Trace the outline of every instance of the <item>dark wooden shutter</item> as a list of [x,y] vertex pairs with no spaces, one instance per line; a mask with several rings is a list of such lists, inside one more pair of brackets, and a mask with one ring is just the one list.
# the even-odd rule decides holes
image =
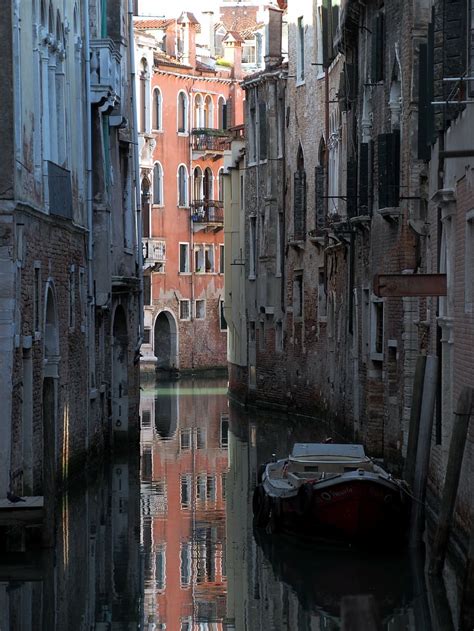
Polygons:
[[260,101],[259,106],[259,159],[264,161],[267,157],[267,131],[266,108],[266,104]]
[[305,238],[306,228],[306,176],[304,171],[296,171],[294,175],[294,238],[298,240],[302,240]]
[[359,182],[358,191],[359,195],[358,206],[358,213],[361,215],[368,215],[369,183],[369,147],[368,143],[360,143],[359,160]]
[[322,33],[323,65],[326,67],[330,65],[335,56],[336,53],[334,45],[334,40],[339,22],[339,4],[333,0],[323,0],[322,5],[320,9]]
[[381,12],[374,19],[372,25],[372,53],[371,68],[372,82],[376,83],[384,79],[384,54],[385,50],[384,16]]
[[224,103],[222,107],[222,129],[227,129],[227,103]]
[[431,155],[431,145],[435,140],[434,109],[432,105],[434,98],[434,26],[431,22],[428,29],[428,36],[427,43],[420,44],[419,55],[418,98],[418,159],[429,160]]
[[377,157],[378,163],[378,205],[379,209],[388,207],[388,188],[387,159],[387,138],[390,134],[380,134],[377,139],[377,145],[378,153]]
[[325,226],[325,202],[324,198],[325,192],[325,173],[324,166],[315,166],[315,192],[316,214],[316,230],[322,230]]
[[347,163],[347,177],[346,182],[347,192],[346,190],[347,198],[347,214],[349,218],[353,217],[357,215],[358,200],[357,195],[357,160],[353,159],[349,159]]

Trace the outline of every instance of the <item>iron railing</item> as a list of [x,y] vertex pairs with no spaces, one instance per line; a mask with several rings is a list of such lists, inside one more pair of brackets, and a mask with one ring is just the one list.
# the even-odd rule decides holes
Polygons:
[[197,151],[213,153],[221,153],[230,149],[231,139],[230,135],[226,130],[222,130],[209,128],[198,128],[192,130],[192,147],[193,151]]
[[192,220],[195,222],[200,223],[223,224],[224,220],[224,215],[223,202],[218,200],[199,200],[197,201],[193,201],[191,205]]

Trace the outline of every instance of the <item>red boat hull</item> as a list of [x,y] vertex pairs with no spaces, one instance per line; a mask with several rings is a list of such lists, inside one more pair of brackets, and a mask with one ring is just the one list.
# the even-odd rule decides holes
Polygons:
[[390,487],[368,480],[354,480],[319,489],[317,484],[309,488],[307,484],[305,491],[296,497],[285,499],[272,499],[274,519],[285,529],[311,535],[348,540],[370,540],[391,537],[402,538],[406,531],[409,511],[409,503],[398,487]]

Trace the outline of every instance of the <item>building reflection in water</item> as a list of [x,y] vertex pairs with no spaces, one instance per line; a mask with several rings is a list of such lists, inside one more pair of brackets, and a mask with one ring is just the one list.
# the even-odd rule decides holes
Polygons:
[[144,629],[168,629],[186,631],[197,629],[210,629],[219,631],[225,628],[227,581],[225,546],[226,533],[225,516],[226,492],[226,478],[228,467],[228,432],[229,422],[225,381],[182,381],[163,384],[158,388],[142,392],[141,409],[141,498],[144,587],[143,615]]
[[140,523],[138,451],[133,458],[132,448],[129,455],[115,458],[111,465],[105,465],[79,480],[73,489],[59,498],[54,517],[47,516],[55,521],[55,547],[41,552],[39,534],[30,528],[8,528],[0,543],[0,629],[12,631],[41,631],[94,629],[100,631],[111,629],[119,631],[139,628],[141,594],[140,589],[140,552],[138,536]]
[[362,551],[340,548],[326,548],[282,535],[271,536],[253,529],[252,521],[251,496],[255,483],[258,464],[269,460],[274,452],[279,458],[289,453],[294,442],[315,442],[335,434],[328,426],[259,416],[258,420],[231,406],[230,413],[228,490],[227,497],[227,564],[228,578],[227,625],[236,631],[270,629],[274,631],[297,631],[334,630],[341,628],[340,602],[345,595],[373,594],[385,631],[451,629],[449,608],[445,605],[442,611],[428,605],[434,600],[427,590],[424,575],[424,558],[400,551],[394,553]]

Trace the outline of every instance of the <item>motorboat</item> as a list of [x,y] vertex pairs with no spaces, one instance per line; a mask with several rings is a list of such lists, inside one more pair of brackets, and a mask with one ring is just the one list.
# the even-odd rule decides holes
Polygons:
[[258,527],[264,527],[271,531],[282,529],[312,536],[350,541],[401,540],[406,533],[410,506],[410,493],[406,484],[395,478],[365,454],[364,447],[358,444],[310,443],[296,443],[289,457],[267,463],[262,467],[253,497],[254,524]]

